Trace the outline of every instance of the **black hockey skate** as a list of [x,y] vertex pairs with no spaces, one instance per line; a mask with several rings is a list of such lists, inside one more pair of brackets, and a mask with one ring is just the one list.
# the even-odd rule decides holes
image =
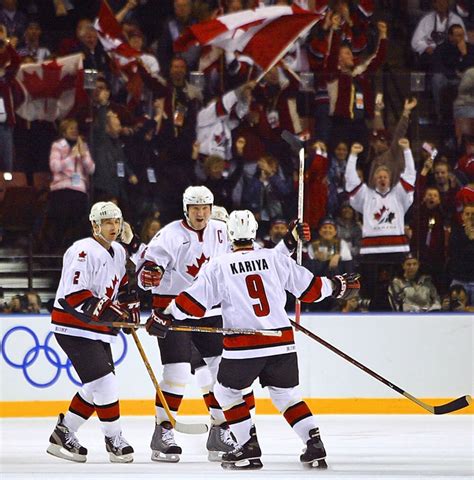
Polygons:
[[243,445],[238,445],[231,451],[222,455],[222,461],[221,465],[223,469],[244,470],[252,470],[261,469],[263,465],[260,459],[261,455],[261,451],[255,431],[251,431],[251,438]]
[[319,428],[315,428],[309,431],[310,438],[307,442],[307,446],[302,455],[300,455],[300,461],[306,466],[310,468],[316,468],[325,469],[327,468],[327,464],[325,460],[326,456],[326,452],[323,444],[320,437]]
[[125,439],[120,432],[119,434],[112,437],[105,437],[106,449],[109,455],[110,462],[115,463],[129,463],[133,462],[133,453],[134,451],[132,447]]
[[87,449],[85,447],[81,446],[74,432],[71,431],[63,424],[64,416],[61,412],[59,415],[57,424],[49,439],[50,443],[49,447],[47,449],[47,453],[62,459],[81,463],[86,462]]
[[220,425],[212,425],[210,429],[206,446],[208,451],[208,460],[213,462],[222,460],[222,455],[235,449],[238,446],[226,422]]
[[160,424],[156,424],[150,446],[152,450],[151,460],[163,462],[178,462],[180,458],[179,456],[182,452],[182,449],[176,443],[174,437],[174,431],[170,422],[165,421]]

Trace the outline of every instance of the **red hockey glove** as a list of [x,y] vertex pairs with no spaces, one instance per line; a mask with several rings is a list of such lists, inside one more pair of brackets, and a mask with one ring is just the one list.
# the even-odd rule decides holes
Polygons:
[[333,283],[333,288],[332,297],[339,299],[344,299],[346,300],[354,297],[358,295],[360,288],[360,284],[359,280],[360,276],[358,273],[346,273],[342,275],[337,275],[330,278]]
[[162,267],[157,265],[150,261],[146,261],[143,266],[140,273],[140,280],[144,288],[150,288],[159,286],[164,271]]
[[289,226],[289,230],[284,239],[285,244],[289,250],[293,250],[296,248],[298,239],[300,239],[304,242],[309,242],[311,239],[311,234],[309,225],[305,222],[302,222],[297,219],[295,219],[290,222]]
[[[130,293],[126,292],[119,293],[118,298],[118,302],[120,307],[128,312],[129,317],[126,321],[133,324],[140,324],[140,300],[136,291],[131,291]],[[131,329],[127,328],[123,328],[124,333],[129,334],[131,333]]]
[[172,316],[168,314],[164,314],[162,310],[154,309],[146,323],[146,329],[149,334],[153,336],[157,336],[159,338],[165,338],[168,332],[169,328],[172,324],[173,320]]
[[91,317],[93,321],[99,322],[103,321],[105,322],[128,321],[129,315],[127,311],[111,301],[107,296],[100,299],[94,298],[84,305],[83,312]]

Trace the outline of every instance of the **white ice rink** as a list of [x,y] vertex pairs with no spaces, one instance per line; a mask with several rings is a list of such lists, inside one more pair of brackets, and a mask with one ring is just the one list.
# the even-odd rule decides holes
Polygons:
[[[89,449],[87,464],[78,464],[61,460],[46,454],[48,439],[56,420],[52,418],[20,419],[1,419],[1,479],[104,480],[145,479],[221,479],[227,477],[232,480],[260,478],[293,479],[305,477],[324,479],[369,479],[373,480],[448,479],[474,479],[474,416],[384,415],[322,415],[317,418],[328,455],[329,470],[304,470],[298,459],[302,444],[281,416],[257,416],[257,430],[263,453],[263,470],[250,472],[224,472],[218,463],[208,463],[205,448],[206,435],[193,436],[177,434],[178,443],[184,448],[180,463],[168,464],[151,462],[149,444],[153,427],[153,419],[144,417],[123,417],[124,435],[135,448],[134,464],[120,465],[109,463],[97,419],[93,418],[82,427],[78,435],[81,443]],[[201,417],[182,417],[182,421],[191,422]]]

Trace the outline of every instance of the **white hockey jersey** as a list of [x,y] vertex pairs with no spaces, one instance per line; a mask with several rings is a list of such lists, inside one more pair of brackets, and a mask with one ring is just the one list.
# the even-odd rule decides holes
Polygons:
[[100,322],[84,323],[64,311],[57,300],[62,298],[66,299],[70,305],[80,311],[83,303],[92,297],[100,298],[107,297],[112,300],[116,298],[120,287],[125,285],[128,281],[126,274],[126,252],[122,245],[116,242],[112,242],[111,249],[107,250],[93,238],[89,237],[75,242],[66,252],[63,259],[63,265],[61,277],[55,299],[52,315],[52,331],[60,334],[87,338],[112,343],[115,339],[116,334],[109,327],[101,326]]
[[345,176],[346,180],[346,189],[349,193],[351,206],[363,215],[362,236],[360,254],[367,254],[409,252],[409,243],[404,230],[405,225],[404,218],[406,212],[413,202],[414,188],[416,173],[411,150],[404,150],[405,164],[405,170],[401,175],[400,180],[393,188],[383,195],[375,190],[368,187],[366,183],[361,183],[356,171],[357,156],[350,155],[348,159]]
[[305,302],[321,301],[332,293],[332,282],[325,277],[316,277],[308,270],[277,250],[261,248],[236,251],[214,258],[202,268],[197,280],[171,303],[166,311],[172,314],[175,319],[182,320],[190,316],[201,317],[205,315],[206,310],[217,304],[221,303],[224,328],[276,329],[282,331],[282,336],[240,335],[224,335],[223,358],[253,358],[290,353],[295,350],[293,331],[285,309],[286,298],[285,289]]
[[[177,296],[180,292],[189,287],[197,276],[203,264],[210,259],[228,252],[229,246],[225,223],[211,219],[203,230],[197,231],[193,229],[183,220],[175,221],[167,225],[157,233],[142,252],[137,264],[137,270],[139,271],[145,261],[150,261],[164,268],[164,274],[159,286],[152,289],[154,308],[165,308],[173,298]],[[144,288],[141,282],[138,274],[139,287]],[[220,312],[213,311],[212,315],[220,314]]]

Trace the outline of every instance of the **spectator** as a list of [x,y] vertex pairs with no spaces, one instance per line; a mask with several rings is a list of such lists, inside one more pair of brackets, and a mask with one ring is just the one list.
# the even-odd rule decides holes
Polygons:
[[30,21],[27,26],[24,34],[23,39],[20,43],[17,51],[20,57],[31,57],[34,62],[40,63],[49,58],[51,54],[49,49],[40,43],[42,32],[40,24],[35,21]]
[[144,244],[148,244],[152,238],[156,235],[161,228],[161,223],[159,219],[155,216],[151,216],[146,218],[143,224],[140,235],[140,239]]
[[451,119],[452,112],[448,112],[448,116],[442,109],[443,105],[442,101],[445,96],[447,89],[451,92],[449,105],[451,104],[456,94],[462,73],[469,68],[474,67],[474,46],[466,42],[465,36],[465,32],[462,26],[458,24],[454,24],[449,27],[447,39],[442,43],[437,46],[433,54],[433,65],[432,88],[436,116],[438,123],[442,122],[443,118]]
[[449,249],[449,272],[452,279],[451,286],[456,285],[460,285],[464,287],[468,294],[470,305],[474,304],[474,202],[464,206],[462,214],[462,225],[453,224],[450,238]]
[[[157,57],[160,65],[165,74],[169,71],[172,59],[173,51],[173,44],[186,27],[190,26],[197,22],[192,14],[192,0],[174,0],[174,12],[173,16],[166,20],[164,26],[163,31],[158,43]],[[191,47],[183,54],[183,58],[188,67],[192,70],[196,70],[198,64],[200,53],[200,47]]]
[[[96,166],[94,177],[94,201],[115,199],[126,208],[128,205],[128,196],[126,187],[127,183],[134,185],[138,184],[138,179],[129,166],[119,137],[122,127],[119,117],[113,111],[109,110],[104,104],[98,111],[97,117],[94,123],[92,135],[92,153]],[[102,96],[102,101],[106,98]]]
[[40,313],[42,303],[39,294],[35,291],[31,290],[22,295],[17,295],[13,296],[8,304],[6,303],[0,306],[0,313],[7,314],[15,313],[19,313],[26,314],[24,313],[36,314]]
[[95,166],[87,145],[79,135],[77,120],[71,119],[66,119],[61,122],[59,130],[60,139],[52,144],[49,163],[53,177],[50,187],[51,191],[48,198],[48,209],[42,233],[42,246],[45,251],[54,251],[58,248],[65,248],[88,232],[87,223],[88,223],[87,214],[89,209],[88,198],[89,175],[94,174]]
[[23,12],[18,9],[17,0],[1,0],[0,20],[0,24],[5,25],[8,37],[16,37],[16,39],[21,39],[25,31],[27,24],[27,18]]
[[449,0],[432,0],[432,10],[422,17],[415,30],[412,37],[411,44],[412,50],[417,54],[420,65],[423,69],[430,70],[433,65],[433,55],[436,47],[447,39],[448,31],[449,27],[454,24],[460,25],[465,32],[465,27],[461,17],[450,11],[449,4]]
[[474,136],[474,68],[470,68],[463,73],[458,89],[458,94],[453,105],[453,113],[455,121],[455,127],[457,143],[460,144],[463,134]]
[[458,213],[458,220],[461,221],[461,214],[466,204],[474,203],[474,143],[466,143],[466,153],[462,156],[458,162],[457,175],[466,183],[457,193],[455,198],[456,210]]
[[442,310],[446,311],[455,312],[474,312],[474,307],[470,301],[466,289],[461,285],[456,284],[451,287],[448,294],[443,300],[442,306]]
[[446,158],[445,157],[441,157],[434,162],[433,170],[434,184],[440,195],[441,199],[441,206],[446,218],[447,223],[451,223],[451,220],[455,212],[455,199],[458,188],[455,176],[452,174],[450,166]]
[[336,218],[337,233],[338,237],[345,241],[349,246],[352,258],[356,260],[359,254],[360,248],[360,243],[362,236],[362,229],[359,221],[358,221],[356,212],[351,206],[349,202],[346,202],[341,205],[338,216]]
[[347,159],[349,152],[348,145],[344,142],[339,142],[336,146],[331,156],[328,177],[328,187],[329,191],[328,202],[328,212],[331,216],[336,214],[340,206],[347,197],[345,190],[345,181],[344,176],[347,163]]
[[402,264],[403,274],[394,278],[391,282],[389,288],[389,298],[393,311],[414,312],[418,312],[440,310],[441,306],[440,299],[437,291],[429,276],[420,274],[419,269],[420,265],[418,259],[409,253]]
[[13,127],[16,121],[15,114],[15,109],[13,103],[13,88],[15,80],[15,76],[20,66],[20,58],[17,53],[8,40],[6,27],[0,24],[0,171],[12,172],[13,168]]
[[[412,153],[407,139],[400,139],[399,144],[403,151],[405,162],[405,169],[401,175],[400,180],[395,186],[391,187],[391,170],[385,166],[378,167],[374,172],[375,188],[370,188],[366,183],[362,183],[357,175],[356,166],[357,156],[364,148],[359,144],[352,145],[345,176],[346,182],[346,189],[349,193],[351,206],[363,216],[363,222],[361,248],[361,259],[364,291],[363,295],[374,300],[372,307],[379,308],[388,308],[384,283],[391,277],[390,273],[394,265],[400,264],[403,253],[409,251],[408,240],[405,235],[405,229],[404,216],[413,201],[413,195],[416,173]],[[383,279],[378,275],[383,272]]]
[[341,141],[345,141],[351,144],[355,142],[361,142],[367,150],[368,142],[368,132],[365,119],[372,119],[374,115],[374,95],[372,85],[373,75],[385,60],[387,47],[387,25],[383,22],[378,22],[379,42],[375,54],[356,67],[351,49],[347,46],[341,45],[340,20],[339,16],[333,16],[331,45],[324,72],[327,80],[330,103],[331,129],[330,138],[330,150]]
[[261,237],[267,233],[269,229],[272,219],[283,217],[284,201],[291,191],[291,182],[283,174],[279,166],[278,159],[268,155],[258,159],[258,169],[254,176],[244,185],[244,189],[242,197],[242,207],[251,210],[255,215],[258,220],[260,226],[259,235]]
[[264,248],[274,248],[285,236],[288,232],[288,222],[283,218],[276,218],[271,222],[270,229],[268,235],[263,238],[263,241],[259,241]]
[[307,268],[311,270],[315,275],[328,276],[330,277],[334,275],[353,271],[353,263],[349,245],[345,241],[337,236],[337,228],[336,223],[331,217],[327,217],[321,220],[318,231],[318,237],[312,242],[308,248],[308,254],[311,261],[308,261]]
[[383,101],[375,105],[374,130],[371,141],[368,161],[369,161],[370,172],[368,177],[371,188],[374,188],[374,172],[380,166],[385,165],[390,169],[392,186],[399,182],[400,174],[404,168],[404,160],[402,151],[399,146],[399,140],[406,136],[409,125],[410,114],[417,105],[416,97],[405,100],[402,114],[393,133],[392,139],[385,129],[382,117],[383,109]]

